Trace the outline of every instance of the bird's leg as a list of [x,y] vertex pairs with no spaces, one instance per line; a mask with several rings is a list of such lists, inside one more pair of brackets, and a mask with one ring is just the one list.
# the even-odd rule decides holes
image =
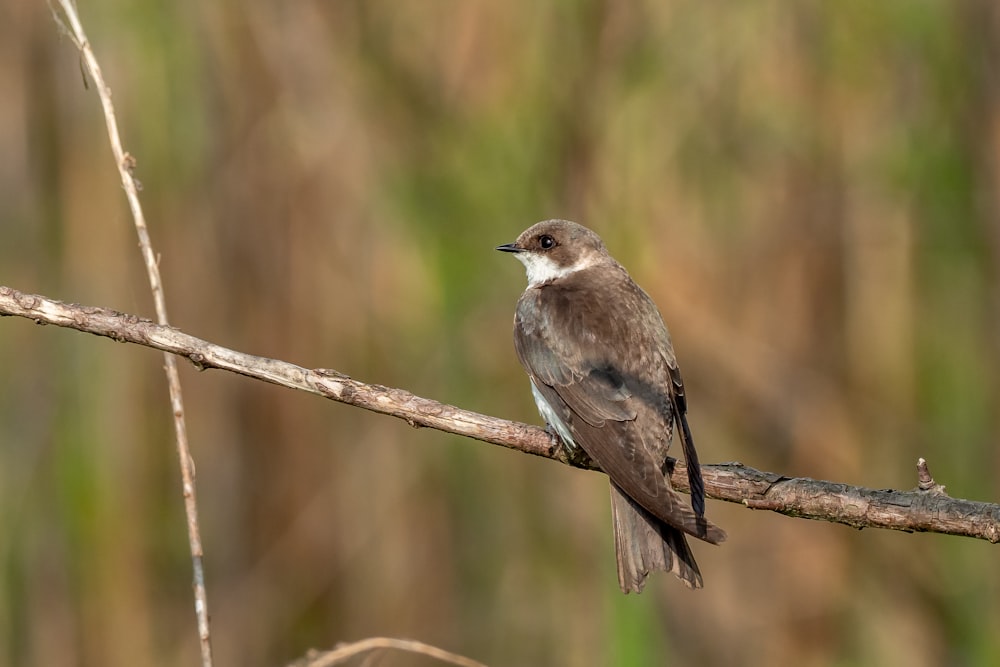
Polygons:
[[557,449],[561,448],[565,451],[568,463],[574,467],[585,468],[595,468],[594,464],[591,458],[582,448],[567,442],[563,439],[552,425],[546,422],[545,430],[549,437],[550,441],[550,448],[549,453],[554,454]]
[[[549,437],[550,442],[549,455],[554,454],[557,449],[565,446],[562,439],[558,434],[555,428],[546,421],[545,431]],[[567,447],[567,450],[572,449]]]
[[567,458],[572,466],[585,469],[593,469],[597,467],[592,458],[580,447],[567,447]]

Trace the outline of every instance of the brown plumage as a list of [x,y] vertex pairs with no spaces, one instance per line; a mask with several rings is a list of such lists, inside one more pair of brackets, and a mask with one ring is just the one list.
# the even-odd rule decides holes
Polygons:
[[[704,519],[704,490],[694,445],[685,419],[686,397],[668,332],[653,302],[608,253],[599,237],[584,227],[568,221],[555,220],[539,223],[522,233],[516,242],[497,248],[512,253],[527,266],[529,286],[518,301],[514,330],[516,353],[529,376],[541,414],[569,448],[580,447],[611,479],[613,519],[620,585],[625,592],[641,591],[649,571],[670,570],[692,588],[702,587],[702,578],[683,532],[714,544],[725,540],[725,532]],[[664,468],[675,424],[687,459],[693,509],[671,487]]]

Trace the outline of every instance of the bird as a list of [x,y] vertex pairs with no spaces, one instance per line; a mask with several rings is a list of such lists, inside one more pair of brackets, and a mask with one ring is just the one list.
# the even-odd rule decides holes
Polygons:
[[[726,532],[705,518],[704,482],[687,419],[687,399],[669,333],[654,302],[633,280],[624,267],[611,256],[601,238],[587,227],[567,220],[556,219],[539,222],[496,250],[512,254],[524,265],[529,283],[517,302],[514,321],[514,341],[517,357],[530,379],[532,395],[550,433],[561,442],[571,460],[590,459],[610,478],[612,514],[619,584],[623,593],[641,592],[651,571],[673,572],[689,589],[703,588],[703,580],[686,535],[717,545],[725,540]],[[691,506],[670,486],[667,451],[675,431],[681,441],[691,492]]]

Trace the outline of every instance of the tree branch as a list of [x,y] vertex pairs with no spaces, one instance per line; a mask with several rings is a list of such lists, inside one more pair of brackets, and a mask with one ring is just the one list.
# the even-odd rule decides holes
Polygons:
[[[330,369],[306,369],[287,362],[242,353],[199,339],[174,328],[104,308],[68,304],[0,286],[0,314],[24,317],[41,324],[53,324],[148,347],[187,358],[200,369],[219,368],[405,420],[413,427],[428,427],[573,465],[564,452],[542,428],[483,415],[415,395],[405,390],[360,382]],[[1000,505],[950,498],[931,476],[922,458],[918,463],[919,487],[908,491],[880,490],[764,472],[734,462],[702,466],[707,497],[796,517],[829,521],[859,528],[880,528],[916,532],[935,532],[1000,542]],[[689,492],[685,464],[675,461],[670,473],[674,488]]]

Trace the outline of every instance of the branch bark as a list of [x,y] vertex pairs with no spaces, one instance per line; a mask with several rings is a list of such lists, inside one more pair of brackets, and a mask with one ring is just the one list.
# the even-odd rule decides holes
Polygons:
[[[242,353],[192,336],[175,328],[105,308],[70,304],[0,286],[0,315],[11,315],[103,336],[122,342],[137,344],[186,358],[200,369],[216,368],[329,398],[336,401],[405,420],[413,427],[429,427],[572,465],[564,450],[541,428],[460,409],[395,388],[361,382],[331,369],[306,369],[288,362]],[[761,471],[735,462],[702,466],[707,497],[742,504],[750,508],[776,512],[787,516],[828,521],[858,528],[879,528],[915,532],[935,532],[1000,542],[1000,505],[952,498],[930,476],[925,460],[918,461],[919,487],[909,491],[879,490],[826,481],[792,477]],[[674,487],[689,492],[685,463],[676,460],[670,473]]]

